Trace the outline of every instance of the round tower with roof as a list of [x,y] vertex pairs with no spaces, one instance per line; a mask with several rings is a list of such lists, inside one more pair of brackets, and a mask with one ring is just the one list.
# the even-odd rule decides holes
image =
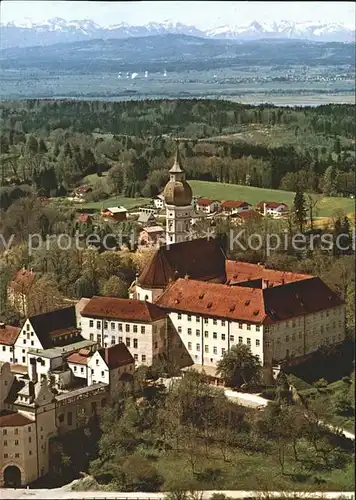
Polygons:
[[164,194],[166,209],[166,244],[173,244],[185,241],[189,238],[190,230],[190,224],[192,216],[192,190],[185,178],[185,172],[182,165],[178,141],[177,143],[176,154],[174,163],[169,172],[170,176],[170,180],[165,187]]

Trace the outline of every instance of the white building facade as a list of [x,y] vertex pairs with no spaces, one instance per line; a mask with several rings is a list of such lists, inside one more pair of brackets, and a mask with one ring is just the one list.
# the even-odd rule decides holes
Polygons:
[[120,299],[108,297],[93,297],[82,312],[82,336],[86,339],[95,341],[102,347],[107,348],[123,342],[131,353],[136,363],[150,366],[157,357],[165,352],[166,326],[167,318],[163,311],[147,300],[140,300]]

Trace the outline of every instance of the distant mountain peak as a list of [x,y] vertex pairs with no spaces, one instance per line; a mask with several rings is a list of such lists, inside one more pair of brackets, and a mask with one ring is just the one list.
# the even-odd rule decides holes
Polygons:
[[178,34],[208,38],[236,40],[256,40],[264,38],[281,38],[304,39],[312,41],[328,42],[332,41],[345,42],[355,42],[355,28],[334,22],[330,23],[316,21],[298,22],[283,20],[279,22],[267,23],[262,23],[255,20],[245,25],[226,25],[207,30],[201,30],[193,26],[189,26],[177,21],[169,19],[159,22],[151,22],[143,26],[135,26],[122,22],[102,27],[90,19],[74,20],[68,21],[58,16],[45,21],[33,22],[30,18],[18,23],[14,22],[1,25],[1,44],[2,48],[31,46],[36,45],[48,45],[56,43],[81,41],[100,38],[124,38],[170,34]]

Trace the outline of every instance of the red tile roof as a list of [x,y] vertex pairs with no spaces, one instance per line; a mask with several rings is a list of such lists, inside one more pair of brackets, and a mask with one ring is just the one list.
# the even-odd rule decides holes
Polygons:
[[239,283],[252,280],[261,279],[268,281],[268,286],[276,286],[285,283],[303,280],[312,278],[313,276],[309,275],[276,270],[266,268],[262,265],[230,260],[226,260],[225,264],[226,268],[226,279],[230,284]]
[[94,296],[82,310],[81,315],[86,317],[119,319],[143,322],[151,322],[165,317],[165,313],[157,306],[149,302],[131,299],[125,299],[110,297],[104,297]]
[[28,293],[35,279],[35,272],[31,271],[24,268],[17,272],[12,281],[9,282],[9,287],[15,292],[26,294]]
[[19,328],[8,325],[1,323],[0,326],[0,344],[7,345],[14,345],[19,335],[21,329]]
[[202,238],[194,240],[179,243],[169,246],[163,246],[156,250],[146,265],[139,277],[139,284],[144,287],[155,288],[165,288],[170,281],[178,277],[184,277],[187,275],[191,278],[205,281],[218,279],[225,282],[225,256],[221,242],[217,239],[206,239]]
[[75,189],[75,192],[82,194],[83,192],[84,194],[89,192],[93,190],[92,189],[90,186],[80,186]]
[[258,209],[259,208],[262,209],[264,208],[264,204],[266,204],[266,208],[274,209],[280,206],[288,207],[287,206],[285,203],[272,201],[273,202],[262,201],[257,204]]
[[92,219],[90,215],[86,214],[79,214],[77,218],[77,221],[83,223],[87,223],[92,221]]
[[19,413],[11,413],[11,414],[0,416],[0,427],[20,427],[25,425],[29,425],[34,423],[34,421],[29,419],[29,418]]
[[237,214],[236,215],[241,218],[246,219],[254,217],[261,217],[261,214],[258,212],[254,210],[247,210],[249,211],[244,211],[240,212]]
[[223,200],[221,204],[221,208],[226,209],[228,209],[239,208],[243,206],[250,205],[249,203],[245,201],[233,200]]
[[168,310],[187,312],[204,316],[217,317],[234,321],[243,321],[251,323],[272,323],[302,315],[314,313],[322,310],[339,306],[344,302],[325,284],[318,278],[313,278],[268,288],[256,288],[234,285],[236,286],[208,283],[185,279],[179,279],[170,285],[156,302],[159,306]]
[[133,357],[128,349],[125,344],[121,342],[113,346],[99,350],[100,355],[105,361],[109,369],[113,369],[130,364],[134,363],[135,361]]
[[197,204],[200,206],[208,206],[212,204],[216,200],[211,200],[207,198],[202,198],[204,197],[197,199]]
[[71,363],[78,364],[86,365],[87,364],[90,352],[88,349],[81,349],[80,351],[70,354],[66,359],[67,363]]
[[187,279],[179,279],[168,287],[164,293],[159,297],[156,303],[161,307],[170,310],[189,312],[199,315],[224,318],[234,320],[242,320],[257,323],[262,323],[266,317],[263,300],[263,294],[261,289],[246,288],[213,283],[209,283]]

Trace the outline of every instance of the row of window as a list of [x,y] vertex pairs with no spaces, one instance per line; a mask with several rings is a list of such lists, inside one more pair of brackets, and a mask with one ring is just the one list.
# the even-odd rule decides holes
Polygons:
[[[200,352],[201,345],[198,342],[195,347],[196,351]],[[204,347],[204,351],[205,353],[209,353],[209,345],[205,345]],[[213,354],[218,354],[218,349],[215,345],[213,348]],[[252,339],[248,338],[246,340],[246,344],[250,346],[251,346],[251,340]],[[192,342],[188,342],[188,350],[192,350]],[[260,340],[256,339],[256,346],[259,347],[260,345]],[[244,338],[240,337],[238,339],[240,344],[244,343],[243,342],[243,339]],[[223,348],[221,350],[221,354],[223,355],[227,349]]]
[[[18,435],[19,434],[19,430],[18,428],[14,428],[14,435]],[[8,431],[7,429],[3,429],[2,434],[4,435],[8,435]],[[31,428],[29,425],[28,430],[30,432],[31,432]],[[31,440],[31,438],[29,438],[30,440]],[[28,441],[30,442],[32,441],[30,441]]]
[[[132,329],[133,333],[138,333],[138,325],[134,324],[133,326],[132,324]],[[126,333],[131,331],[131,325],[129,324],[125,324],[125,329]],[[113,322],[111,322],[110,325],[111,330],[115,330],[117,325]],[[122,323],[118,323],[118,331],[123,331],[123,325]],[[140,331],[143,335],[145,332],[145,326],[141,324]],[[90,328],[94,328],[94,322],[93,320],[89,320],[89,326]],[[97,321],[96,323],[96,327],[97,329],[101,329],[101,321]],[[108,329],[109,325],[107,321],[104,321],[104,330]]]
[[[3,441],[3,446],[7,446],[8,445],[8,441],[6,440]],[[18,446],[19,445],[19,441],[17,440],[15,440],[14,443],[15,446]]]
[[[125,343],[127,347],[132,347],[135,349],[138,349],[138,339],[132,339],[133,341],[132,346],[131,345],[131,338],[126,336]],[[112,336],[111,339],[111,345],[115,345],[119,343],[123,342],[123,337],[118,337],[117,341],[116,342],[116,337]],[[97,335],[97,342],[101,344],[101,335]],[[94,334],[90,334],[90,340],[94,340]],[[104,347],[108,347],[108,343],[104,343]],[[157,348],[157,342],[155,342],[155,348]],[[109,337],[106,335],[104,335],[104,339],[105,338]],[[97,363],[98,365],[98,361],[97,359]]]
[[[236,341],[235,340],[235,336],[230,334],[229,339],[232,342]],[[218,336],[217,332],[213,332],[213,339],[217,339],[219,337]],[[223,333],[222,335],[221,333],[221,340],[224,341],[225,341],[227,336]],[[209,333],[208,331],[204,331],[204,336],[205,338],[209,338]],[[195,331],[197,337],[200,337],[201,333],[199,329],[197,329],[196,332]],[[187,329],[187,334],[190,335],[192,335],[192,329],[190,328]],[[178,329],[178,333],[182,333],[182,327],[179,326]],[[256,340],[256,345],[260,345],[259,344],[259,340]],[[239,339],[242,339],[242,337],[239,337]]]
[[[323,320],[324,317],[328,317],[331,315],[341,315],[342,311],[341,309],[332,309],[330,310],[322,311],[320,312],[320,316]],[[292,326],[291,327],[301,326],[302,322],[302,321],[304,317],[300,317],[291,320],[287,320],[286,323],[286,327]],[[309,316],[313,318],[313,319],[317,318],[317,317],[319,313],[315,313]],[[276,328],[279,329],[280,325],[281,324],[277,323]],[[333,327],[335,327],[335,322],[333,322]],[[341,322],[339,322],[340,327],[341,326]]]
[[[10,458],[8,457],[10,456],[6,453],[4,453],[4,459]],[[15,453],[15,458],[20,458],[20,454],[19,453]],[[32,451],[30,449],[29,454],[30,455],[32,455]]]
[[[291,341],[295,341],[297,337],[295,333],[294,333],[290,336],[291,335],[286,335],[285,340],[287,342]],[[313,330],[312,333],[313,336],[316,336],[318,334],[317,330]],[[303,335],[302,331],[301,333],[300,331],[297,338],[302,339]],[[320,333],[323,334],[324,334],[324,328],[322,325],[320,328]],[[325,329],[325,331],[329,331],[329,327],[327,326]],[[276,339],[277,343],[280,343],[280,339],[278,338]],[[335,328],[335,321],[333,324],[333,328]],[[333,339],[336,339],[336,336],[333,336]],[[341,328],[341,321],[339,325]]]
[[[218,325],[218,320],[214,318],[215,319],[210,320],[211,322],[212,320],[213,325]],[[220,320],[221,327],[226,325],[226,321],[224,320]],[[177,313],[178,320],[182,320],[182,313]],[[187,319],[188,321],[192,321],[192,315],[188,314],[187,315]],[[204,324],[209,324],[209,319],[210,318],[204,318]],[[196,322],[200,321],[201,317],[199,316],[195,316],[195,320]],[[256,331],[260,331],[260,325],[255,325],[255,327]],[[239,322],[238,325],[240,329],[243,329],[243,323]],[[246,326],[247,330],[251,330],[251,324],[247,324]]]

